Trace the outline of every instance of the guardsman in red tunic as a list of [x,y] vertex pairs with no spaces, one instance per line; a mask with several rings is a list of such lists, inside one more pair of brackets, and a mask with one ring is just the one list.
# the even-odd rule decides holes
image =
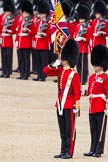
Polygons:
[[9,78],[12,73],[12,66],[13,50],[13,40],[12,35],[15,34],[15,20],[13,15],[15,10],[14,9],[14,5],[12,1],[4,0],[3,5],[4,14],[2,14],[1,19],[1,26],[0,30],[1,36],[1,52],[2,68],[2,73],[0,77]]
[[33,78],[34,81],[45,81],[45,77],[46,77],[44,73],[43,74],[43,69],[48,63],[48,51],[50,47],[50,40],[51,34],[50,29],[49,16],[50,10],[48,2],[44,0],[40,0],[38,4],[37,8],[39,15],[38,13],[40,20],[36,23],[35,32],[35,38],[34,47],[36,50],[37,55],[38,59],[38,65],[37,78]]
[[17,10],[15,19],[16,25],[16,31],[15,44],[17,53],[17,57],[18,65],[16,69],[12,71],[15,72],[20,72],[20,62],[19,55],[18,42],[18,35],[17,31],[18,29],[19,23],[22,19],[22,14],[21,7],[24,0],[17,0],[16,5],[15,3],[16,12]]
[[[38,66],[38,60],[37,53],[35,52],[37,52],[35,48],[34,50],[35,36],[34,34],[32,37],[32,69],[31,73],[36,74],[37,74]],[[39,0],[34,0],[33,3],[33,20],[36,27],[36,24],[39,19],[38,18],[38,16],[37,5]]]
[[91,54],[91,63],[94,68],[95,73],[93,74],[89,77],[88,90],[86,94],[89,96],[89,104],[90,102],[89,111],[89,119],[91,138],[91,143],[90,152],[86,153],[84,153],[84,156],[90,156],[97,157],[101,157],[101,153],[102,155],[104,152],[104,145],[105,141],[106,127],[108,112],[108,77],[105,73],[105,72],[108,68],[108,48],[105,46],[101,44],[99,44],[94,47]]
[[94,12],[95,18],[91,23],[91,25],[93,29],[92,45],[92,47],[96,46],[97,44],[101,44],[106,45],[106,36],[108,36],[108,21],[105,17],[106,13],[106,5],[104,1],[101,1],[99,0],[95,2],[94,8]]
[[18,79],[27,80],[29,78],[30,74],[30,54],[32,46],[32,36],[34,33],[34,23],[32,18],[33,10],[31,2],[27,0],[25,0],[22,5],[22,20],[19,22],[18,27],[17,34],[18,32],[18,47],[19,51],[20,67],[20,77],[15,78]]
[[70,38],[73,38],[74,34],[75,27],[77,23],[74,17],[72,21],[71,17],[72,19],[71,11],[73,7],[73,4],[68,1],[63,1],[61,4],[65,17],[67,24],[68,29],[70,36]]
[[80,54],[78,59],[77,68],[78,72],[80,75],[82,85],[86,84],[88,76],[88,54],[90,51],[90,39],[92,35],[92,31],[89,21],[90,10],[89,9],[87,6],[81,4],[78,8],[78,22],[80,22],[76,25],[74,34],[74,38],[78,43],[80,51]]
[[46,75],[51,76],[58,76],[59,72],[58,72],[60,69],[60,78],[58,82],[58,98],[55,106],[57,107],[57,113],[58,123],[60,131],[61,143],[61,150],[60,154],[54,156],[54,158],[57,158],[68,159],[73,157],[74,148],[75,140],[75,127],[74,123],[76,118],[75,119],[76,113],[78,116],[79,112],[79,108],[80,92],[80,79],[79,75],[73,68],[75,67],[79,53],[79,49],[77,44],[75,40],[71,39],[70,39],[66,42],[61,54],[61,65],[58,69],[58,67],[60,64],[60,60],[57,60],[53,63],[45,67],[44,70],[43,70]]

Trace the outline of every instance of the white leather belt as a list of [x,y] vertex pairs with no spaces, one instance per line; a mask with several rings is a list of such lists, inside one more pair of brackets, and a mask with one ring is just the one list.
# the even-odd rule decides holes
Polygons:
[[90,94],[89,97],[91,98],[95,98],[100,97],[105,101],[106,101],[106,97],[105,94]]

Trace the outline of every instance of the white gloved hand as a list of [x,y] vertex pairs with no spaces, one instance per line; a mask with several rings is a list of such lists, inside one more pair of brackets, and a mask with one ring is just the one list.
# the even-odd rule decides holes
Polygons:
[[52,65],[52,67],[57,67],[61,64],[61,60],[59,59],[57,59]]
[[81,90],[81,95],[84,96],[86,95],[86,90],[82,89]]
[[76,37],[75,40],[78,41],[85,41],[85,38],[81,37]]
[[108,108],[104,110],[106,116],[108,117]]
[[98,35],[105,35],[106,33],[102,31],[97,32]]
[[80,115],[80,109],[78,109],[74,108],[73,111],[74,115],[75,113],[78,118]]

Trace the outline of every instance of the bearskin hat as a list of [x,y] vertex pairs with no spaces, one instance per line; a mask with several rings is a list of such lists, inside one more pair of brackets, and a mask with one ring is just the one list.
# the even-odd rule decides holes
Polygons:
[[65,16],[66,15],[68,17],[69,17],[71,9],[71,5],[70,7],[69,3],[65,2],[62,2],[61,5]]
[[90,12],[89,8],[85,5],[79,5],[77,12],[78,12],[78,19],[86,19],[84,20],[88,21],[90,17]]
[[37,10],[37,7],[39,0],[33,0],[33,10]]
[[69,0],[64,0],[61,2],[64,2],[69,4],[71,8],[74,6],[73,2]]
[[17,9],[21,9],[22,7],[22,3],[23,5],[24,0],[17,0],[17,2],[15,4],[15,8]]
[[108,68],[108,48],[105,46],[101,44],[98,45],[97,45],[92,49],[91,56],[91,62],[92,66],[100,66],[104,68],[104,70],[105,72]]
[[103,16],[105,16],[106,12],[106,3],[102,0],[97,0],[94,5],[94,13],[99,13]]
[[79,49],[78,45],[76,41],[72,39],[69,39],[65,44],[61,53],[61,60],[65,60],[68,61],[71,68],[74,68],[77,63],[78,58],[79,54]]
[[50,14],[50,8],[49,3],[45,0],[41,0],[38,2],[37,11],[40,13],[44,13],[48,15]]
[[84,6],[88,7],[89,11],[90,9],[90,5],[87,1],[83,0],[80,0],[79,5],[79,6],[82,5],[86,5]]
[[26,12],[31,14],[32,16],[33,12],[33,8],[31,2],[27,0],[25,0],[22,5],[22,9],[21,7],[22,11],[22,12]]
[[14,2],[13,4],[12,0],[4,0],[3,3],[3,7],[4,13],[5,11],[9,11],[13,13],[15,12]]

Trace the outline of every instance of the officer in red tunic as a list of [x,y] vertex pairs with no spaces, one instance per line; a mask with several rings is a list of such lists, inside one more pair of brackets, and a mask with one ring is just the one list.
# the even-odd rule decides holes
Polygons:
[[40,19],[41,20],[37,22],[35,28],[35,36],[34,47],[36,50],[37,55],[38,59],[38,65],[37,78],[33,78],[33,81],[45,81],[45,77],[46,77],[44,73],[43,74],[43,69],[48,63],[48,51],[50,48],[50,39],[51,35],[49,19],[49,15],[50,11],[49,4],[48,2],[44,0],[40,0],[38,4],[37,9],[39,14],[38,14]]
[[98,44],[101,44],[106,45],[106,36],[108,36],[108,21],[105,17],[106,13],[106,5],[104,1],[103,0],[99,0],[95,2],[94,8],[94,12],[95,18],[91,23],[91,25],[93,29],[93,34],[92,43],[92,47],[93,47]]
[[32,18],[33,10],[31,2],[27,0],[25,0],[22,5],[22,17],[21,21],[19,21],[17,32],[18,34],[18,47],[19,51],[20,67],[20,77],[15,78],[18,79],[27,80],[29,78],[30,74],[30,54],[32,46],[32,35],[34,35],[34,23]]
[[105,135],[106,131],[106,125],[108,113],[108,77],[105,73],[105,72],[108,68],[108,49],[106,46],[99,44],[93,48],[91,55],[91,63],[94,68],[95,73],[91,75],[89,79],[87,95],[89,95],[89,104],[90,102],[89,111],[89,119],[90,127],[91,139],[91,143],[90,152],[86,153],[84,153],[84,156],[90,156],[97,157],[101,157],[101,153],[102,155],[104,152]]
[[79,113],[79,109],[80,91],[80,79],[79,75],[73,68],[75,67],[79,53],[79,49],[77,44],[75,40],[71,39],[70,39],[66,42],[61,54],[61,65],[58,69],[58,67],[60,64],[60,60],[57,60],[53,63],[49,65],[44,68],[44,73],[49,76],[58,76],[59,72],[58,72],[60,67],[60,78],[58,82],[58,88],[59,86],[58,95],[58,99],[55,106],[57,107],[57,113],[58,123],[60,131],[61,143],[61,150],[60,154],[54,156],[54,158],[57,158],[68,159],[73,157],[74,148],[75,140],[75,127],[74,129],[75,114],[73,113]]
[[2,14],[1,19],[1,23],[0,21],[1,26],[0,30],[1,36],[1,52],[2,68],[2,73],[0,77],[9,78],[12,73],[12,66],[13,50],[13,40],[12,35],[15,34],[15,20],[13,15],[15,10],[14,9],[14,5],[12,1],[4,0],[3,5],[4,14]]
[[91,35],[92,37],[92,31],[89,21],[90,9],[86,6],[81,4],[78,8],[78,22],[80,22],[76,25],[74,34],[74,38],[78,43],[80,51],[80,54],[78,59],[77,68],[78,72],[80,75],[82,85],[86,84],[88,76],[88,54],[90,51],[90,46],[89,46]]

